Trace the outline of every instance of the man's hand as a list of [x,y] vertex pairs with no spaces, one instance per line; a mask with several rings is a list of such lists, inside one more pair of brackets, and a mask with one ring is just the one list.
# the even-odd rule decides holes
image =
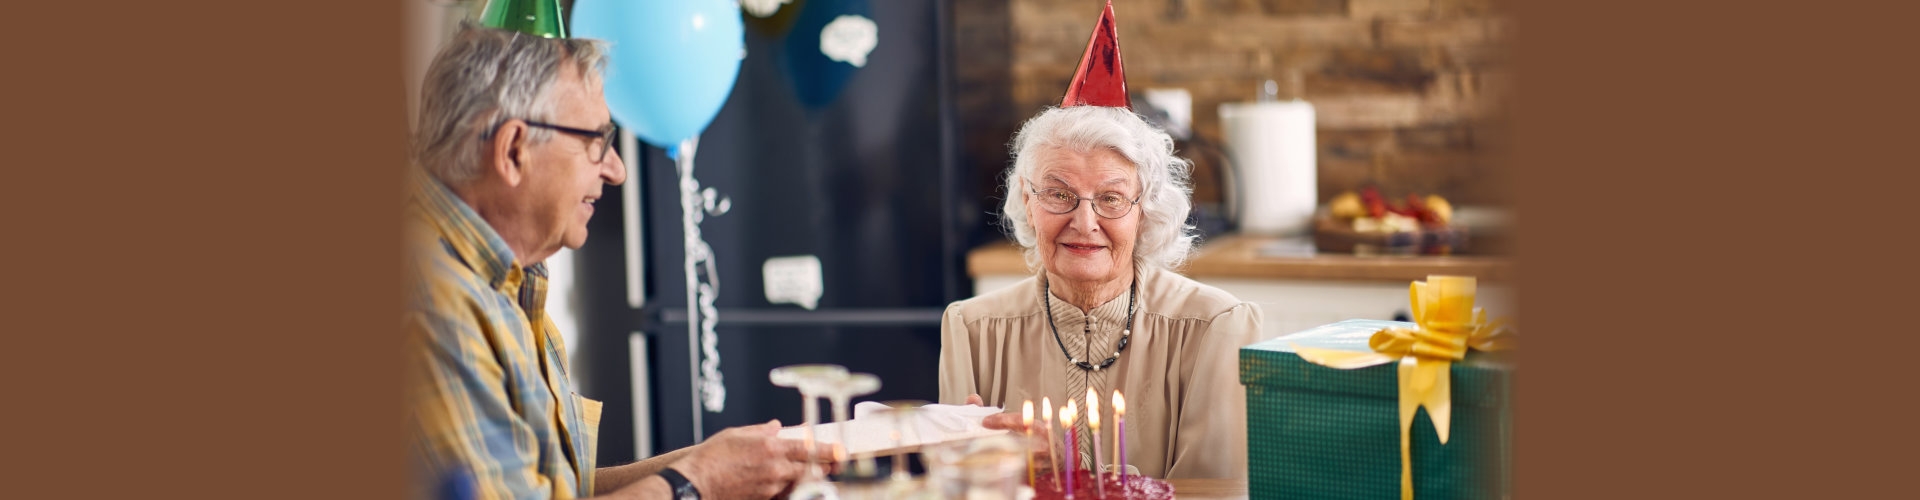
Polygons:
[[688,478],[701,493],[703,498],[718,499],[752,498],[757,499],[772,498],[786,490],[805,473],[806,449],[802,442],[777,438],[778,420],[756,425],[725,429],[695,447],[688,457],[672,466]]
[[[1022,420],[1022,415],[1011,413],[1000,413],[985,417],[982,421],[983,427],[994,430],[1008,430],[1022,433],[1026,428]],[[983,399],[977,394],[971,394],[966,400],[966,405],[984,406]]]

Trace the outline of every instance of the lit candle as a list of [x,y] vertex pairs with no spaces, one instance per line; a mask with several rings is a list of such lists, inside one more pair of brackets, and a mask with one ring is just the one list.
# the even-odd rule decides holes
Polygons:
[[1121,485],[1124,490],[1127,486],[1125,469],[1126,459],[1126,449],[1124,439],[1124,424],[1125,400],[1119,391],[1115,389],[1112,400],[1115,424],[1116,459],[1113,466],[1119,475]]
[[[1022,416],[1023,428],[1027,441],[1029,450],[1032,437],[1032,425],[1034,414],[1033,402],[1030,400],[1024,400],[1022,408]],[[1034,465],[1032,459],[1032,453],[1029,451],[1026,454],[1026,466],[1029,477],[1029,486],[1035,486],[1035,478]]]
[[1066,431],[1063,446],[1063,452],[1066,464],[1065,479],[1065,498],[1074,498],[1074,480],[1078,470],[1075,466],[1077,435],[1074,425],[1078,412],[1077,406],[1073,400],[1069,397],[1069,404],[1060,410],[1059,421],[1061,427]]
[[1100,426],[1100,415],[1097,394],[1093,388],[1088,388],[1086,396],[1089,426],[1091,434],[1090,438],[1094,452],[1092,461],[1088,466],[1096,486],[1096,496],[1104,499],[1104,481],[1099,478],[1098,468],[1104,461],[1101,447],[1099,430]]
[[1048,397],[1043,397],[1041,414],[1043,422],[1042,430],[1046,433],[1042,440],[1046,441],[1049,459],[1049,464],[1055,479],[1053,486],[1057,491],[1062,485],[1061,469],[1054,451],[1054,441],[1051,437],[1051,429],[1054,418],[1055,410]]

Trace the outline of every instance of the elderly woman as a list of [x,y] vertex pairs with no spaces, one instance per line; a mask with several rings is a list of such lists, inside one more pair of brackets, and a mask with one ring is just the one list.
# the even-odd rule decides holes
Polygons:
[[[1197,237],[1184,222],[1190,208],[1187,160],[1173,156],[1172,139],[1126,108],[1085,105],[1048,109],[1026,123],[1013,140],[1014,165],[1006,173],[1003,222],[1023,249],[1035,276],[1010,287],[951,304],[943,317],[939,380],[941,401],[1017,408],[1025,401],[1047,398],[1058,407],[1077,400],[1084,416],[1088,388],[1099,395],[1104,448],[1111,448],[1114,429],[1110,401],[1116,389],[1126,398],[1127,462],[1150,477],[1245,477],[1244,393],[1237,381],[1237,348],[1255,341],[1262,314],[1253,304],[1170,271],[1186,259]],[[989,418],[988,427],[1019,428],[1018,419]],[[1092,456],[1091,444],[1082,439],[1080,454]],[[1078,420],[1085,436],[1086,418]]]

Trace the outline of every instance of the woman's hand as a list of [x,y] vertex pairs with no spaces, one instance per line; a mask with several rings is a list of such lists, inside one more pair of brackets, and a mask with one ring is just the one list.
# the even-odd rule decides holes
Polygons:
[[[1006,430],[1018,432],[1026,431],[1026,426],[1022,421],[1021,415],[1010,413],[1002,413],[987,416],[982,421],[983,427],[993,430]],[[966,404],[976,406],[984,406],[984,401],[977,393],[967,397]]]
[[[1037,471],[1050,476],[1053,468],[1050,464],[1049,448],[1052,444],[1050,439],[1055,435],[1048,429],[1037,425],[1030,435],[1029,451],[1032,455],[1031,459]],[[1027,429],[1021,415],[1012,413],[1000,413],[985,417],[982,422],[984,428],[998,430],[1006,430],[1018,433],[1025,433]],[[985,406],[983,399],[976,393],[966,398],[966,405]]]

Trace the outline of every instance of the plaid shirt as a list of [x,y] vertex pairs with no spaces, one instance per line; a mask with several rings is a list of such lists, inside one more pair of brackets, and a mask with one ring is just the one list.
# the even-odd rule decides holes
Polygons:
[[601,403],[577,395],[569,378],[563,339],[544,310],[547,280],[544,264],[524,268],[493,228],[445,186],[413,166],[406,212],[410,228],[409,300],[404,318],[408,370],[407,405],[415,455],[434,490],[471,492],[474,499],[562,499],[591,496]]

